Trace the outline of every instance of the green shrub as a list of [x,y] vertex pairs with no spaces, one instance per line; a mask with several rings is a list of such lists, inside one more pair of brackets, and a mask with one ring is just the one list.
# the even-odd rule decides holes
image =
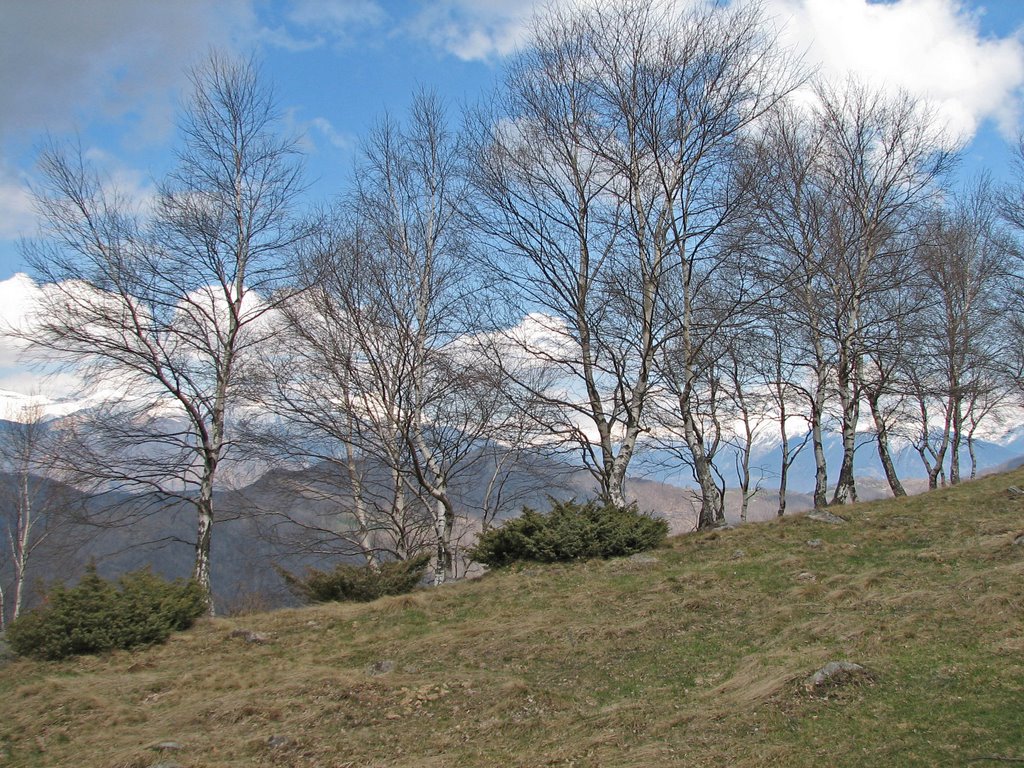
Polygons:
[[12,649],[20,655],[48,659],[61,659],[71,655],[94,653],[163,642],[171,632],[188,628],[207,609],[203,591],[196,582],[179,580],[170,583],[146,570],[123,575],[116,583],[103,580],[91,565],[82,580],[74,587],[56,586],[48,594],[42,606],[21,616],[8,626],[7,639]]
[[552,510],[545,515],[526,507],[520,516],[482,534],[470,553],[474,560],[490,567],[503,567],[519,561],[551,562],[627,555],[653,548],[662,543],[669,532],[667,522],[638,512],[635,506],[621,508],[594,500],[581,504],[574,500],[560,501],[552,499]]
[[352,601],[357,602],[368,602],[383,596],[408,593],[420,583],[431,557],[428,553],[414,558],[384,563],[376,570],[363,566],[340,564],[332,571],[322,571],[315,569],[308,569],[304,577],[298,577],[282,569],[278,571],[293,594],[310,602]]

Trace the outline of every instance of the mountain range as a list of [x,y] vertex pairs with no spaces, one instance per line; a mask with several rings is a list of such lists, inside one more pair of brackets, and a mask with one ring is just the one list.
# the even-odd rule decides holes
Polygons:
[[[232,486],[217,493],[218,522],[213,541],[214,587],[219,604],[235,609],[281,605],[291,600],[274,566],[297,570],[310,566],[324,567],[351,556],[324,539],[322,531],[343,525],[345,481],[337,480],[337,497],[303,492],[315,483],[323,486],[325,475],[340,474],[323,464],[286,472],[282,470],[261,471],[257,463],[238,462],[227,475]],[[193,511],[181,503],[153,503],[147,515],[132,516],[131,525],[96,527],[75,523],[37,554],[31,576],[37,598],[45,583],[77,574],[92,559],[107,576],[147,566],[169,577],[188,576],[191,559]],[[692,477],[667,448],[640,450],[626,488],[641,510],[667,517],[675,533],[693,529],[699,500]],[[590,497],[596,491],[593,477],[583,468],[545,457],[517,469],[509,479],[513,502],[497,519],[526,506],[544,509],[549,498]],[[778,506],[778,470],[782,453],[778,441],[762,437],[752,452],[752,494],[747,513],[749,521],[775,517]],[[1006,420],[991,425],[974,447],[980,472],[1004,470],[1020,465],[1024,450],[1024,424]],[[96,404],[95,398],[57,401],[0,390],[0,411],[15,417],[34,407],[57,430],[65,417]],[[871,434],[860,435],[857,455],[858,490],[863,501],[890,496]],[[810,509],[814,477],[813,457],[808,444],[799,454],[790,469],[787,513]],[[469,544],[479,524],[480,489],[486,482],[476,469],[459,478],[455,488]],[[912,494],[927,487],[924,467],[911,446],[896,444],[893,455],[899,474]],[[68,488],[62,496],[93,517],[103,505],[144,507],[146,499],[115,494],[92,498]],[[729,522],[737,522],[741,498],[732,469],[736,458],[724,447],[719,457],[726,484],[726,511]],[[843,450],[839,435],[828,434],[825,443],[827,466],[835,471]],[[10,519],[14,509],[8,501],[0,512],[0,518]],[[970,474],[969,459],[962,456],[963,476]],[[0,436],[12,423],[0,420]]]

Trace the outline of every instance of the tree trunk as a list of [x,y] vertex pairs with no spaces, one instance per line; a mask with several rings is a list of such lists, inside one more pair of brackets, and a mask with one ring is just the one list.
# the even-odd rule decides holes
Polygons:
[[14,585],[12,620],[17,619],[20,613],[23,601],[25,577],[31,542],[30,540],[33,524],[33,518],[32,499],[28,485],[29,477],[28,469],[22,468],[19,480],[19,509],[17,539],[13,551]]
[[[192,577],[201,588],[205,596],[209,615],[214,616],[215,612],[210,572],[212,529],[214,520],[212,496],[212,485],[204,478],[202,495],[197,506],[197,532],[194,567]],[[211,493],[207,495],[207,487]]]
[[945,456],[949,445],[953,410],[953,403],[950,399],[945,410],[945,414],[943,431],[939,449],[934,455],[934,463],[929,473],[929,490],[935,490],[938,486],[938,482],[940,475],[943,479],[943,486],[945,476],[944,472]]
[[392,511],[396,529],[398,533],[395,543],[396,553],[400,559],[409,559],[413,553],[412,543],[409,538],[405,523],[405,482],[401,472],[397,465],[397,457],[390,469],[392,477],[393,500]]
[[[819,361],[817,373],[815,391],[811,403],[811,417],[812,447],[815,463],[815,485],[813,498],[814,508],[824,508],[827,504],[828,481],[826,461],[823,442],[823,425],[826,377],[823,363]],[[820,343],[816,343],[816,353],[821,361],[824,352],[820,349]]]
[[368,568],[375,571],[379,570],[379,565],[369,525],[369,516],[365,499],[362,480],[357,463],[353,445],[349,442],[345,442],[346,466],[352,491],[353,505],[353,511],[358,527],[357,535],[360,549]]
[[952,433],[950,443],[950,461],[949,480],[951,485],[956,485],[960,483],[960,466],[959,455],[962,438],[962,427],[963,423],[962,406],[959,396],[955,400],[953,415]]
[[857,500],[854,472],[854,457],[856,446],[856,432],[859,416],[859,395],[852,369],[853,362],[849,355],[843,354],[839,366],[839,392],[843,412],[842,419],[842,435],[843,455],[837,483],[831,503],[837,505],[853,502]]
[[683,410],[685,439],[693,461],[695,477],[701,490],[701,502],[696,529],[701,530],[714,527],[722,513],[722,495],[714,479],[710,463],[707,458],[702,437],[699,432],[690,409],[686,406]]
[[449,503],[441,499],[435,499],[434,506],[434,524],[436,543],[436,554],[434,580],[434,585],[438,586],[455,578],[454,565],[454,557],[451,544],[454,525],[454,513]]
[[889,485],[894,497],[907,496],[906,492],[899,479],[892,460],[888,442],[887,426],[879,407],[880,393],[874,392],[867,397],[876,430],[876,438],[878,454]]
[[608,485],[605,502],[619,508],[624,508],[627,504],[624,492],[624,479],[623,475],[626,467],[626,463],[621,463],[616,461],[608,477]]
[[786,428],[787,414],[784,395],[780,387],[778,394],[780,409],[779,421],[781,434],[781,456],[779,490],[779,504],[777,512],[778,517],[784,516],[786,508],[786,498],[788,479],[788,472],[790,460],[789,455],[789,442]]

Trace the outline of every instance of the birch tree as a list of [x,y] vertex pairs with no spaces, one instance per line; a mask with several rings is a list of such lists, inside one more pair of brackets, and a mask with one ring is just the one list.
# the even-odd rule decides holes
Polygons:
[[891,97],[851,80],[841,87],[821,86],[818,90],[818,116],[823,136],[823,162],[820,170],[827,185],[834,191],[844,232],[828,245],[833,249],[832,268],[825,275],[831,292],[832,310],[829,324],[836,350],[835,372],[837,393],[840,401],[843,457],[831,503],[839,504],[856,499],[854,456],[863,384],[865,346],[872,303],[876,305],[903,277],[898,265],[905,262],[917,211],[939,191],[939,183],[954,161],[942,128],[922,103],[905,94]]
[[647,416],[653,393],[672,383],[670,396],[679,402],[706,509],[700,525],[712,524],[721,498],[688,405],[700,372],[695,369],[703,340],[716,331],[710,315],[702,314],[703,286],[716,274],[715,236],[739,204],[731,155],[745,128],[775,105],[795,82],[792,65],[769,32],[757,4],[729,7],[716,4],[677,8],[641,0],[548,13],[536,20],[530,45],[510,70],[503,92],[477,133],[474,179],[483,201],[478,222],[495,247],[485,265],[507,307],[506,328],[528,312],[550,343],[541,350],[524,344],[523,354],[542,358],[552,371],[552,386],[530,394],[551,404],[541,425],[553,438],[576,446],[607,502],[625,504],[625,477],[641,437],[650,427]]
[[[63,487],[55,478],[56,442],[46,423],[44,414],[39,406],[30,404],[17,413],[10,414],[13,418],[5,427],[0,446],[0,497],[3,540],[0,544],[0,564],[6,583],[0,582],[0,630],[19,616],[24,606],[30,568],[44,548],[60,552],[60,545],[68,543],[54,540],[66,538],[74,518],[70,509],[72,500]],[[57,550],[49,545],[56,543]]]
[[178,502],[195,509],[194,578],[207,593],[212,613],[211,544],[215,521],[214,494],[233,442],[231,419],[249,353],[274,331],[263,319],[285,298],[292,254],[309,233],[295,212],[302,185],[294,142],[280,138],[274,98],[253,61],[235,61],[215,54],[190,73],[192,89],[180,120],[182,143],[176,168],[161,182],[151,211],[142,213],[84,162],[82,151],[52,145],[39,158],[43,181],[35,197],[44,225],[41,237],[28,248],[27,261],[45,287],[28,335],[38,353],[63,360],[95,390],[103,390],[108,402],[101,415],[80,427],[85,440],[73,465],[80,482],[140,495],[159,507]]
[[[1012,247],[998,223],[991,184],[983,177],[946,207],[934,210],[916,253],[928,302],[914,342],[920,355],[911,363],[918,369],[907,377],[917,384],[916,390],[921,420],[918,451],[928,471],[930,487],[935,487],[948,462],[949,481],[954,484],[961,480],[960,451],[966,441],[972,454],[974,433],[983,418],[997,405],[1007,377],[1004,361],[1012,356],[1012,334],[1008,332],[1014,314],[1005,312],[1012,303]],[[929,415],[937,410],[941,422],[938,430]],[[926,372],[927,386],[922,381],[922,371]]]
[[[757,166],[750,172],[760,180],[754,188],[750,234],[769,256],[759,277],[769,298],[762,307],[761,321],[773,329],[775,361],[772,367],[780,373],[785,370],[808,424],[815,465],[814,506],[820,508],[828,503],[828,471],[825,454],[831,372],[836,354],[828,330],[831,303],[827,274],[834,268],[830,261],[844,228],[837,218],[837,201],[833,199],[834,192],[821,175],[824,135],[813,113],[789,106],[774,113],[766,121],[751,160]],[[780,388],[776,387],[779,412],[785,412],[785,398]],[[785,479],[788,469],[784,459],[781,476]],[[788,439],[783,445],[788,453]]]
[[466,508],[462,477],[483,478],[486,488],[481,515],[493,517],[519,434],[503,381],[477,339],[473,294],[476,280],[469,268],[466,223],[467,190],[460,139],[436,95],[417,93],[406,119],[382,118],[364,141],[355,168],[353,190],[344,197],[332,224],[332,244],[317,251],[317,262],[303,265],[312,282],[300,298],[281,309],[287,330],[271,357],[270,385],[263,404],[280,412],[299,438],[289,450],[332,465],[344,479],[345,500],[339,511],[353,522],[344,535],[372,568],[381,556],[407,558],[427,545],[435,551],[435,583],[457,577],[459,525]]

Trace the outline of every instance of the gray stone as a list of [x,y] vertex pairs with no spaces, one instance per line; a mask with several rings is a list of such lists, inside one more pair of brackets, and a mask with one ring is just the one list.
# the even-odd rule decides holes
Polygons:
[[229,637],[241,639],[250,644],[264,644],[269,642],[273,639],[269,635],[246,629],[236,629],[230,633]]
[[813,573],[809,572],[802,572],[797,575],[796,579],[803,581],[816,581],[816,577]]
[[805,681],[805,688],[809,691],[813,691],[829,685],[837,685],[854,679],[868,677],[868,672],[863,666],[849,661],[831,661],[818,670]]
[[806,542],[807,546],[813,548],[819,548],[823,546],[823,541],[820,539],[811,539]]
[[1024,498],[1024,490],[1018,486],[1009,486],[1006,491],[1008,496],[1013,499],[1019,499]]
[[741,549],[737,549],[732,552],[731,559],[735,560],[745,558],[746,554],[745,550]]
[[162,761],[150,765],[149,768],[185,768],[182,764],[175,762]]
[[293,743],[291,739],[285,736],[271,735],[266,742],[267,746],[273,749],[285,748],[289,746]]
[[387,674],[393,672],[396,668],[396,662],[392,660],[382,660],[372,663],[367,669],[367,673],[374,676]]
[[630,555],[628,559],[631,563],[640,564],[654,564],[659,562],[658,558],[645,552],[641,552]]
[[150,748],[154,750],[163,752],[170,751],[178,751],[183,749],[182,745],[175,741],[168,740],[154,744]]
[[1017,535],[1014,539],[1013,544],[1016,546],[1024,546],[1024,533],[1022,533]]
[[816,509],[807,514],[807,517],[812,520],[834,525],[845,524],[847,521],[843,518],[823,509]]

